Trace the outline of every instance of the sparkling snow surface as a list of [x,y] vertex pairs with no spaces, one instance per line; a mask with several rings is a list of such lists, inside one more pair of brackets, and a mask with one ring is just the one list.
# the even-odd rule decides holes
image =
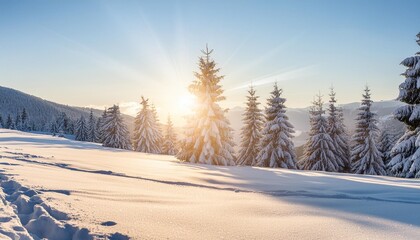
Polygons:
[[[420,235],[420,181],[385,177],[246,167],[219,167],[204,165],[180,163],[172,156],[146,154],[122,150],[104,148],[97,144],[73,141],[61,138],[1,129],[0,134],[0,173],[2,181],[0,195],[0,238],[25,239],[44,237],[63,239],[67,230],[75,239],[87,236],[86,228],[90,231],[88,235],[99,237],[107,235],[110,239],[123,239],[127,236],[134,239],[418,239]],[[44,216],[51,215],[50,221]]]

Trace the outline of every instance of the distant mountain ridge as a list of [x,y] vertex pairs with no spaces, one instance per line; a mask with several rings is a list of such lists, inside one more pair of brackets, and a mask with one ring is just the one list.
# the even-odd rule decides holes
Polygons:
[[[28,114],[30,123],[33,120],[37,127],[42,127],[43,124],[47,124],[51,122],[53,117],[57,117],[60,113],[64,112],[70,119],[75,120],[83,116],[88,119],[90,112],[90,108],[77,107],[60,104],[43,99],[17,90],[10,88],[0,86],[0,112],[4,122],[9,114],[14,117],[25,108]],[[132,130],[134,118],[123,114],[123,118],[130,130]],[[100,117],[103,111],[98,109],[93,109],[93,113],[96,118]]]

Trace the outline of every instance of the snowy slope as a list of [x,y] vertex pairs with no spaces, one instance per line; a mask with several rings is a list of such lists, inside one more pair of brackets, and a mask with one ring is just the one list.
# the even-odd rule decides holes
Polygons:
[[[1,176],[3,196],[0,208],[9,210],[0,212],[0,233],[7,237],[13,234],[47,236],[51,239],[67,239],[51,237],[58,233],[74,236],[107,236],[112,239],[123,239],[127,236],[133,239],[337,239],[417,239],[420,233],[420,181],[377,176],[364,176],[292,170],[243,167],[221,167],[180,163],[170,156],[145,154],[136,152],[103,148],[97,144],[73,141],[55,137],[25,133],[1,129],[0,134]],[[9,209],[17,206],[19,217]]]
[[[13,89],[0,86],[0,113],[4,120],[4,122],[6,118],[10,113],[13,118],[25,108],[29,116],[29,120],[35,122],[37,127],[50,122],[52,118],[57,117],[63,111],[70,119],[75,120],[83,116],[88,119],[90,111],[88,108],[76,107],[55,103]],[[131,130],[133,123],[133,117],[127,115],[123,115],[124,120]],[[100,117],[104,109],[99,110],[95,109],[93,111],[95,117]]]

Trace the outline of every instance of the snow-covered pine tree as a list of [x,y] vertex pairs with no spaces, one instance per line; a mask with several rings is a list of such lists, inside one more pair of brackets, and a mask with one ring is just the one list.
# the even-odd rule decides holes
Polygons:
[[93,115],[93,111],[91,108],[88,122],[87,137],[87,141],[91,142],[95,142],[97,138],[96,134],[97,134],[96,128],[96,124],[95,119]]
[[104,131],[103,127],[105,120],[107,117],[107,109],[104,109],[103,113],[102,113],[101,117],[98,118],[96,126],[97,132],[96,136],[97,136],[96,142],[101,143],[103,143],[104,135]]
[[351,166],[351,160],[350,137],[346,129],[347,129],[344,122],[345,122],[343,110],[342,108],[337,108],[339,119],[339,127],[341,130],[342,128],[344,132],[343,136],[345,137],[345,141],[347,145],[347,148],[344,148],[346,153],[345,156],[347,156],[347,162],[345,162],[343,172],[348,173],[349,173],[352,171]]
[[390,132],[386,128],[382,128],[382,129],[380,132],[378,139],[378,149],[381,153],[383,162],[384,162],[385,167],[386,167],[391,159],[391,152],[393,145],[394,147],[395,142],[393,141],[393,137]]
[[151,104],[151,110],[153,114],[154,122],[156,126],[157,131],[156,134],[157,143],[161,154],[162,148],[163,138],[163,134],[162,131],[161,126],[158,115],[156,108],[154,104]]
[[31,121],[30,126],[29,132],[30,131],[38,131],[38,129],[36,125],[35,126],[35,122]]
[[[402,75],[406,78],[404,82],[399,85],[399,93],[398,100],[407,104],[396,109],[394,114],[398,120],[402,122],[406,125],[407,129],[405,133],[398,141],[391,151],[391,156],[392,158],[388,166],[390,169],[392,175],[402,177],[413,178],[420,178],[420,52],[417,52],[415,56],[409,57],[403,60],[401,64],[407,68]],[[420,46],[420,32],[417,36],[417,42]]]
[[142,95],[140,103],[142,107],[138,113],[134,121],[133,148],[134,150],[139,152],[154,153],[161,153],[161,147],[160,149],[162,135],[161,135],[159,127],[156,121],[157,117],[156,108],[154,111],[149,104],[149,99],[145,99]]
[[16,115],[15,124],[15,128],[16,130],[20,130],[21,132],[22,128],[22,122],[20,114],[19,113]]
[[260,140],[262,136],[261,133],[264,121],[264,116],[261,110],[258,105],[260,104],[258,100],[259,96],[256,96],[256,92],[252,86],[248,91],[249,95],[247,97],[246,108],[242,119],[243,125],[241,133],[241,144],[237,161],[238,165],[246,165],[253,166],[257,165],[257,157],[260,151]]
[[177,141],[176,133],[175,133],[172,121],[170,116],[168,116],[167,124],[165,129],[165,133],[163,141],[162,152],[165,154],[170,155],[174,155],[178,152]]
[[162,139],[158,124],[156,121],[157,117],[153,111],[149,104],[149,100],[141,96],[141,104],[142,108],[138,113],[135,119],[135,125],[133,137],[133,149],[136,151],[150,153],[161,153],[161,149],[160,147]]
[[387,118],[382,120],[378,126],[381,130],[378,139],[378,149],[382,154],[382,158],[384,162],[386,170],[389,175],[392,175],[389,167],[389,163],[391,159],[391,151],[394,146],[398,140],[402,137],[406,129],[405,125],[394,118]]
[[302,169],[308,170],[312,170],[333,172],[337,172],[340,168],[339,161],[336,160],[334,152],[335,152],[335,147],[334,143],[332,139],[328,133],[328,123],[327,119],[324,115],[322,96],[318,94],[310,110],[310,128],[309,137],[304,147],[304,154],[302,158],[299,162]]
[[54,118],[48,125],[47,127],[46,125],[46,130],[47,130],[53,135],[51,136],[56,136],[59,130],[57,124],[57,122]]
[[75,140],[80,141],[88,141],[88,127],[86,123],[85,119],[82,115],[77,122],[76,124],[75,133]]
[[29,127],[28,115],[26,111],[26,108],[23,108],[21,116],[21,125],[22,131],[28,131]]
[[124,123],[120,113],[119,106],[115,105],[109,108],[106,112],[106,117],[103,121],[103,146],[108,147],[124,149],[131,149],[131,146],[129,134],[127,127]]
[[335,96],[336,94],[333,88],[331,88],[330,95],[329,105],[328,110],[328,118],[327,116],[328,125],[327,132],[333,141],[334,147],[333,151],[334,155],[334,159],[336,160],[339,167],[337,170],[341,172],[350,172],[350,153],[348,141],[348,136],[345,128],[342,110],[336,107],[336,100]]
[[10,114],[9,114],[6,121],[6,125],[5,128],[10,129],[15,129],[15,127],[14,123]]
[[220,69],[216,67],[216,63],[209,57],[214,50],[209,50],[206,46],[206,50],[201,52],[205,55],[199,58],[199,72],[195,73],[196,80],[189,87],[190,92],[196,96],[197,105],[192,116],[188,121],[188,125],[185,132],[185,138],[182,142],[180,152],[176,155],[180,160],[195,163],[200,163],[216,165],[235,165],[234,149],[233,148],[234,144],[232,134],[232,129],[228,120],[225,116],[226,112],[219,106],[219,102],[225,99],[220,82],[224,77],[218,75]]
[[352,172],[357,174],[380,175],[386,175],[385,166],[380,152],[377,147],[377,142],[378,130],[377,121],[375,118],[376,114],[371,111],[372,100],[371,99],[370,89],[366,86],[364,92],[362,101],[356,121],[357,120],[355,132],[352,138],[352,147],[351,154]]
[[102,117],[100,117],[96,120],[96,124],[95,131],[96,131],[95,135],[96,137],[94,142],[99,143],[103,142],[101,141],[102,137],[101,139],[102,133],[101,129],[102,127]]
[[269,99],[265,111],[265,120],[262,131],[261,130],[262,137],[260,141],[260,151],[257,156],[257,166],[263,167],[282,168],[297,169],[295,150],[292,140],[292,135],[294,132],[292,124],[290,123],[286,114],[286,108],[284,104],[286,100],[285,98],[281,97],[282,89],[279,89],[276,83]]
[[67,127],[65,128],[66,130],[64,131],[68,134],[73,135],[75,134],[75,124],[76,124],[74,120],[68,119],[67,124],[66,123]]
[[69,133],[67,132],[68,122],[67,115],[63,112],[61,112],[57,118],[56,123],[57,128],[58,132],[57,131],[58,136],[64,136],[65,133]]

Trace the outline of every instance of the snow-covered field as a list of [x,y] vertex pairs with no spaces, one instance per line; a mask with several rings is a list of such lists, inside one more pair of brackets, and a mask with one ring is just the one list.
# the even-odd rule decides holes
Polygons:
[[78,142],[61,138],[1,129],[0,134],[0,174],[1,178],[0,205],[0,239],[29,239],[33,238],[62,239],[87,239],[91,238],[130,239],[418,239],[420,235],[420,181],[397,178],[244,167],[219,167],[181,163],[171,156],[145,154],[134,152],[103,148],[99,145],[85,142]]

